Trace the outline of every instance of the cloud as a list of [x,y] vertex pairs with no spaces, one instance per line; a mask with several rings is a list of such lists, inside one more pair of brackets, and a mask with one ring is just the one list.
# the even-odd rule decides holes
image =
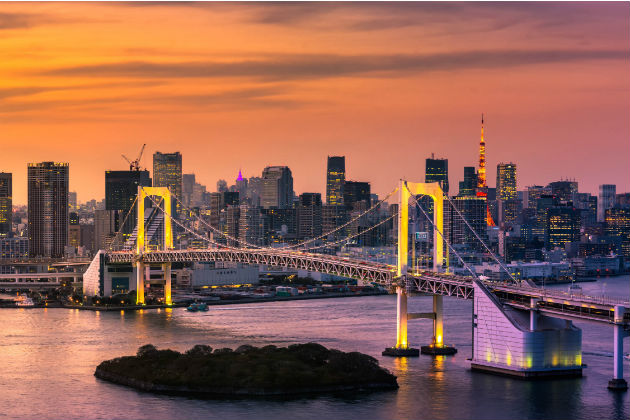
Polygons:
[[44,74],[59,76],[73,76],[115,78],[222,78],[245,77],[267,80],[286,80],[319,79],[338,77],[379,76],[395,77],[414,73],[420,73],[436,71],[462,71],[474,69],[495,69],[540,64],[565,63],[584,61],[615,60],[628,60],[629,53],[624,50],[514,50],[466,51],[447,53],[403,55],[279,55],[261,59],[226,62],[209,61],[193,62],[162,63],[143,61],[131,61],[93,65],[83,65],[46,70]]

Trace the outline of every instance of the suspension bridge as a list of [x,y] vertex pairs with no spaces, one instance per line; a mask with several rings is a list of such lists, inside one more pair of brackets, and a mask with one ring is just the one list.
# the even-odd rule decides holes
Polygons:
[[[409,320],[421,318],[433,320],[433,340],[421,349],[422,353],[437,355],[453,354],[458,350],[446,345],[443,308],[443,296],[473,300],[473,345],[471,368],[519,376],[580,376],[582,371],[581,330],[572,324],[572,319],[611,325],[614,330],[614,373],[608,387],[615,389],[627,389],[627,384],[623,377],[623,338],[630,334],[630,302],[621,300],[548,290],[516,279],[476,232],[437,183],[413,183],[402,180],[397,188],[373,206],[332,231],[311,239],[277,248],[260,246],[229,235],[197,216],[197,222],[207,230],[202,234],[171,215],[171,199],[185,205],[165,187],[139,187],[136,202],[137,226],[126,242],[98,252],[84,275],[84,294],[104,293],[102,286],[107,273],[122,265],[134,266],[137,305],[145,304],[146,267],[162,266],[165,305],[172,304],[171,289],[171,266],[177,262],[233,262],[262,266],[298,269],[355,279],[360,282],[381,285],[395,290],[397,297],[395,346],[385,349],[384,356],[418,356],[420,350],[409,347],[407,329]],[[398,211],[359,233],[363,234],[397,217],[397,265],[391,265],[315,252],[350,241],[359,234],[332,241],[325,241],[372,212],[393,196],[398,191]],[[444,236],[444,205],[449,205],[486,250],[488,255],[507,273],[507,281],[497,282],[477,275]],[[409,267],[409,204],[421,212],[433,228],[432,270]],[[173,223],[182,231],[208,244],[206,249],[173,249]],[[433,311],[428,313],[408,313],[407,296],[417,293],[433,295]],[[146,234],[154,235],[157,230],[145,229],[145,221],[152,218],[161,222],[161,249],[149,249]],[[452,253],[469,272],[470,276],[456,275],[449,272],[448,260]],[[433,205],[433,218],[428,214],[419,201],[422,196],[431,197]],[[145,219],[145,198],[153,203],[152,215]],[[221,243],[214,239],[215,235],[224,239]],[[124,224],[134,208],[125,216]]]

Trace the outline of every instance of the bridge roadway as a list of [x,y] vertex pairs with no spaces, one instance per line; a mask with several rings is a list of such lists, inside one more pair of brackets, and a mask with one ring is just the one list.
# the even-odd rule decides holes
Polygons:
[[[374,283],[389,287],[397,282],[395,266],[373,262],[321,254],[268,249],[211,248],[207,249],[152,251],[138,256],[130,251],[114,251],[105,254],[105,262],[111,264],[128,264],[140,260],[146,264],[159,264],[169,262],[233,262],[291,268],[329,274],[358,280],[363,282]],[[503,303],[521,309],[531,309],[530,304],[533,298],[538,300],[536,304],[538,310],[551,316],[588,321],[612,323],[615,305],[621,305],[625,307],[624,323],[630,328],[630,302],[619,299],[584,295],[580,293],[571,293],[505,282],[486,281],[484,282]],[[473,299],[473,283],[471,277],[428,271],[408,271],[406,286],[408,292],[425,293],[455,297],[463,299]]]

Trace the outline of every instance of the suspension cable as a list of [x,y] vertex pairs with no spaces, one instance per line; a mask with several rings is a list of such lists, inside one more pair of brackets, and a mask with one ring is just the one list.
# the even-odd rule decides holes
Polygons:
[[236,238],[232,236],[221,231],[215,227],[208,223],[202,218],[191,211],[191,209],[184,205],[178,197],[174,193],[172,195],[175,199],[184,209],[188,211],[189,214],[193,213],[195,218],[199,221],[205,226],[214,232],[218,234],[223,236],[228,239],[242,244],[251,248],[264,248],[264,247],[257,245],[249,243],[247,241]]
[[380,206],[385,202],[394,194],[398,191],[398,187],[388,193],[386,197],[382,199],[377,203],[365,211],[355,217],[351,220],[336,228],[326,233],[319,235],[318,237],[312,238],[302,242],[284,247],[285,248],[297,248],[324,238],[341,230],[355,222],[359,220],[359,219]]
[[119,230],[116,233],[108,249],[108,251],[112,251],[115,243],[122,231],[128,218],[130,215],[138,199],[138,195],[136,194],[135,198],[120,226]]
[[462,220],[464,221],[468,228],[472,231],[475,236],[481,243],[491,256],[500,266],[508,275],[512,281],[516,283],[521,283],[515,279],[512,274],[488,247],[478,234],[472,227],[467,220],[463,216],[460,211],[454,204],[450,198],[446,194],[445,196],[452,207],[457,213]]
[[[308,251],[317,249],[330,247],[335,246],[340,243],[353,239],[374,229],[391,220],[399,214],[397,211],[396,213],[374,225],[365,230],[360,232],[356,234],[342,239],[335,242],[332,242],[325,244],[317,246],[303,248]],[[285,247],[280,249],[286,249]]]
[[157,208],[161,211],[167,216],[168,216],[171,222],[174,223],[189,233],[195,236],[216,246],[220,247],[224,247],[232,249],[238,249],[233,247],[220,244],[208,238],[198,234],[181,223],[176,219],[171,216],[173,215],[168,214],[162,209],[160,208],[158,203],[149,195],[147,197],[155,204]]
[[413,198],[416,204],[423,214],[433,227],[435,231],[437,231],[441,238],[446,243],[449,248],[457,257],[468,271],[472,274],[473,278],[478,278],[477,274],[470,267],[463,259],[459,254],[451,245],[447,239],[444,236],[441,230],[437,228],[422,206],[419,202],[415,195],[410,191],[408,187],[405,182],[405,187]]

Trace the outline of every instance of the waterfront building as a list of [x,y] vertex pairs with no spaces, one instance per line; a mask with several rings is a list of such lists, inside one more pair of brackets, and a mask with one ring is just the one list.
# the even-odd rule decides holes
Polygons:
[[68,221],[69,163],[42,162],[40,163],[29,163],[27,180],[28,186],[28,217],[29,257],[41,257],[62,258],[68,241]]
[[[181,200],[182,198],[183,179],[182,168],[182,156],[179,152],[169,153],[162,153],[158,151],[153,154],[153,186],[158,187],[168,187],[173,195]],[[176,199],[172,199],[173,217],[177,217],[181,208]]]
[[317,193],[304,193],[299,196],[299,204],[297,208],[298,227],[297,232],[299,241],[302,240],[319,236],[322,234],[322,207],[321,194]]
[[9,236],[12,231],[12,217],[13,213],[12,202],[12,173],[0,172],[0,238]]
[[327,163],[326,205],[338,206],[344,204],[344,188],[346,171],[345,168],[345,156],[328,156]]
[[268,166],[263,170],[262,179],[262,189],[261,204],[264,209],[274,208],[289,208],[293,207],[293,179],[291,171],[287,166]]
[[448,167],[448,159],[436,158],[432,154],[431,158],[427,158],[425,162],[425,183],[436,182],[440,182],[441,187],[445,194],[449,194]]
[[28,258],[29,244],[28,237],[14,236],[12,237],[0,237],[0,259],[21,259]]
[[597,222],[605,222],[605,214],[606,210],[611,208],[615,205],[616,197],[616,185],[610,184],[604,184],[599,186],[598,205]]

